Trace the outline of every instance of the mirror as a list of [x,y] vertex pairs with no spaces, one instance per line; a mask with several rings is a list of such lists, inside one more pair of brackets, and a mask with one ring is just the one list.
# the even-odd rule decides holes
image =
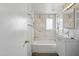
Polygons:
[[73,29],[75,28],[75,9],[70,9],[66,11],[65,11],[63,15],[64,28]]

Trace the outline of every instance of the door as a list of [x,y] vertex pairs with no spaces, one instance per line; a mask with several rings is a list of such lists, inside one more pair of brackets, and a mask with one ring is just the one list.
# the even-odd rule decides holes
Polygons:
[[27,16],[27,13],[24,12],[26,4],[0,4],[0,7],[1,5],[2,9],[0,9],[0,56],[26,56],[27,54],[27,46],[23,46],[23,45],[26,39],[27,40],[31,40],[32,36],[32,28],[27,26],[28,22],[30,25],[32,23],[31,18],[28,14]]

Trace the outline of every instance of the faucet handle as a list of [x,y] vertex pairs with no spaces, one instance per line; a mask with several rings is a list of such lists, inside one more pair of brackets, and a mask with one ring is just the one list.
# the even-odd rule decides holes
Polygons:
[[71,37],[71,39],[74,39],[74,37]]
[[25,41],[23,45],[24,48],[25,46],[26,45],[24,44],[29,43],[29,41]]

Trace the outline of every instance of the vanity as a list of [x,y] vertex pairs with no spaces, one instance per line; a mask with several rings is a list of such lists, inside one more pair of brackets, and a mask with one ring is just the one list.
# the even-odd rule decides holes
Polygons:
[[60,56],[79,56],[79,40],[77,39],[66,38],[58,37],[57,41],[56,39],[57,47],[57,52],[59,55]]
[[[64,16],[62,13],[63,17],[60,19],[57,19],[57,21],[60,21],[62,19],[63,21],[64,22],[59,22],[57,25],[57,32],[56,30],[57,34],[56,38],[57,36],[56,41],[56,50],[60,57],[61,56],[79,56],[79,8],[74,8],[73,10],[73,8],[69,10],[64,13]],[[59,17],[60,17],[60,16],[59,15]],[[62,26],[59,26],[60,25]]]

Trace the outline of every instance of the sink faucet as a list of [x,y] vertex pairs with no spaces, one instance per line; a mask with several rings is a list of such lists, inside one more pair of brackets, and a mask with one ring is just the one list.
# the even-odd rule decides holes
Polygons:
[[67,34],[69,38],[69,31],[68,31],[64,34]]

